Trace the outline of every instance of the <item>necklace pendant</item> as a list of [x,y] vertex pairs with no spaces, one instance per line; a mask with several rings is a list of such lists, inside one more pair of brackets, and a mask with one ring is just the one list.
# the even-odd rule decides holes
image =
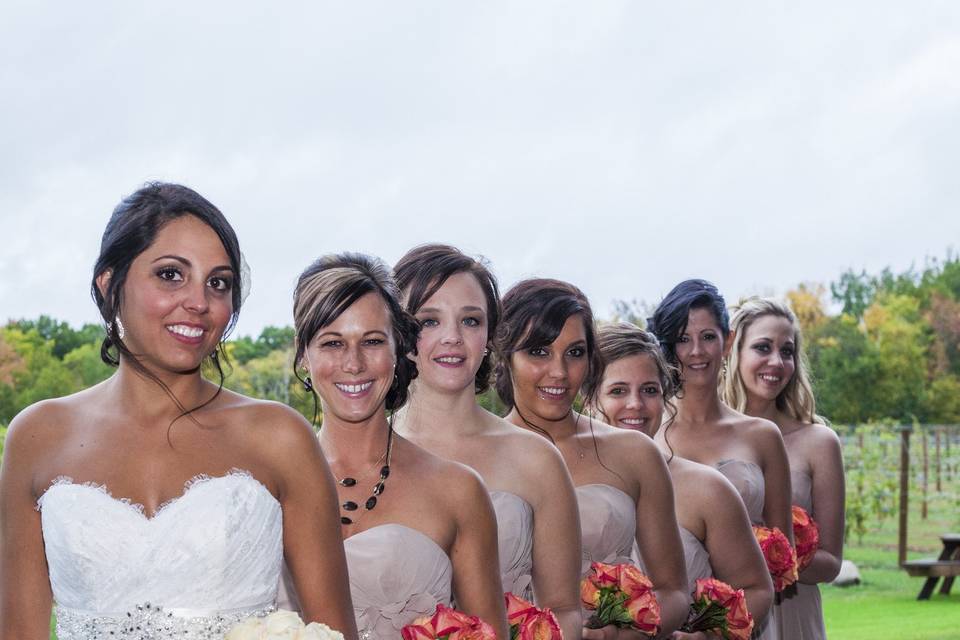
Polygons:
[[357,503],[353,501],[347,501],[342,504],[342,508],[348,511],[355,511],[358,507]]
[[339,481],[339,485],[346,487],[351,487],[356,485],[357,481],[355,478],[349,477],[345,477]]
[[377,503],[377,499],[376,496],[372,496],[366,501],[365,506],[366,510],[371,510],[375,507]]
[[342,525],[349,525],[353,522],[350,518],[345,516],[341,516],[340,520]]

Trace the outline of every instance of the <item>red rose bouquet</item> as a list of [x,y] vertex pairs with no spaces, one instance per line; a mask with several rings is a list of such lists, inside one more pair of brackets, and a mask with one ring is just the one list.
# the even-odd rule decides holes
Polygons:
[[629,627],[650,636],[655,636],[659,630],[661,618],[659,604],[654,596],[652,583],[638,568],[631,564],[612,565],[594,562],[591,567],[591,572],[581,581],[581,600],[584,607],[594,612],[584,625],[589,628],[601,628],[611,624],[623,628]]
[[796,551],[798,563],[798,570],[801,571],[809,565],[819,547],[820,538],[818,525],[802,507],[794,505],[792,509],[793,532],[796,545]]
[[780,592],[798,579],[797,562],[796,553],[786,537],[778,527],[770,528],[759,526],[753,526],[753,530],[762,552],[773,581],[775,591]]
[[697,580],[689,618],[680,629],[685,632],[710,631],[727,640],[749,640],[753,627],[753,619],[746,607],[745,597],[742,589],[734,589],[726,583],[713,578]]
[[431,616],[425,616],[404,627],[401,631],[402,640],[496,640],[495,632],[491,626],[476,616],[471,616],[438,603],[435,613]]
[[562,640],[563,636],[555,615],[547,608],[541,609],[508,591],[505,595],[508,623],[510,627],[510,640]]

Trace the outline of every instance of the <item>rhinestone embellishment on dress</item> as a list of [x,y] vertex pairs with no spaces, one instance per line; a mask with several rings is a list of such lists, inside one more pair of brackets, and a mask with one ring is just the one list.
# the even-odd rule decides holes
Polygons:
[[221,640],[234,625],[252,616],[263,617],[275,610],[273,606],[224,612],[211,616],[181,616],[149,603],[144,603],[121,615],[102,615],[74,610],[63,607],[56,607],[58,640],[99,640],[103,639],[120,640]]

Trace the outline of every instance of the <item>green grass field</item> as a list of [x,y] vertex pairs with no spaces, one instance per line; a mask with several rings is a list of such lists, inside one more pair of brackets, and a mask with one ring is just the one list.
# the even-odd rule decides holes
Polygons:
[[[943,596],[935,593],[929,601],[917,601],[916,597],[923,583],[923,578],[913,578],[897,566],[897,524],[895,517],[872,527],[859,545],[855,535],[847,543],[844,556],[858,565],[863,583],[857,586],[842,588],[830,586],[821,586],[827,632],[830,640],[937,640],[960,639],[960,580],[954,587],[950,596]],[[960,530],[960,517],[956,505],[942,499],[933,504],[927,521],[921,520],[917,504],[911,505],[911,516],[908,531],[908,559],[937,556],[941,549],[939,534]]]

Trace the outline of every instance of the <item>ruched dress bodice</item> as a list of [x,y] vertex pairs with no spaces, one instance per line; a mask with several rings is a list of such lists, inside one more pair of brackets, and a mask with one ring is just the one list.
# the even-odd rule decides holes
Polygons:
[[[783,591],[778,606],[777,617],[780,628],[780,637],[799,640],[822,640],[826,638],[820,593],[817,585],[798,582]],[[816,520],[815,509],[812,493],[812,477],[803,471],[791,471],[792,503],[803,508]]]
[[764,480],[762,469],[756,463],[733,459],[717,462],[716,467],[733,485],[741,497],[747,510],[748,515],[752,524],[757,525],[763,525],[763,513],[765,497]]
[[491,491],[490,495],[496,515],[498,531],[498,549],[503,591],[512,593],[529,601],[533,601],[532,579],[534,514],[531,505],[513,493],[501,491]]
[[695,591],[696,580],[712,577],[713,573],[710,563],[710,557],[702,542],[690,531],[681,526],[679,531],[684,553],[688,586],[687,594]]
[[345,539],[344,546],[349,572],[351,597],[361,640],[397,640],[403,627],[419,617],[433,613],[437,604],[450,605],[452,597],[452,564],[446,553],[427,535],[415,529],[399,524],[383,524],[371,528]]
[[634,501],[628,494],[613,486],[602,484],[587,484],[576,487],[576,493],[580,518],[583,553],[582,557],[581,576],[588,575],[592,561],[610,564],[633,562],[631,555],[634,550],[636,537],[636,506]]
[[[756,463],[734,459],[728,459],[717,463],[716,468],[729,480],[740,495],[746,508],[751,523],[755,525],[764,525],[763,512],[765,497],[764,478],[762,470]],[[755,626],[752,638],[760,640],[776,640],[780,638],[778,623],[776,619],[776,607],[772,607],[768,616],[762,623]]]
[[196,478],[187,484],[182,495],[162,505],[152,517],[147,517],[142,506],[112,497],[104,486],[74,483],[70,478],[58,478],[38,501],[51,587],[56,605],[57,633],[59,640],[104,638],[158,640],[177,638],[189,640],[219,640],[234,623],[251,615],[264,615],[273,609],[282,561],[282,510],[275,497],[247,472],[234,471],[225,476]]

